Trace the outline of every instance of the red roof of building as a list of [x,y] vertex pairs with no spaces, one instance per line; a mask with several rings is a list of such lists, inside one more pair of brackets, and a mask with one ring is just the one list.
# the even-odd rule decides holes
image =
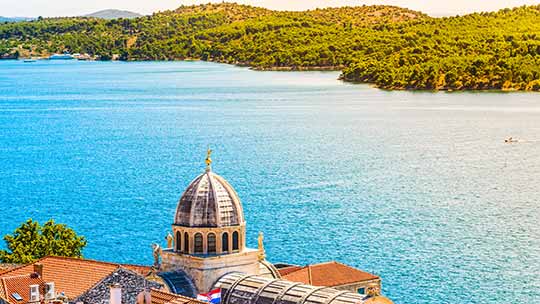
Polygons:
[[19,301],[15,296],[16,294],[21,297],[23,303],[29,302],[30,298],[30,285],[39,285],[40,293],[44,293],[44,282],[39,276],[33,275],[23,275],[13,276],[5,278],[1,278],[1,286],[0,297],[5,299],[12,303],[20,303]]
[[[22,266],[0,274],[0,287],[5,295],[9,295],[11,288],[20,288],[17,284],[3,283],[6,280],[10,281],[13,278],[18,276],[27,277],[35,273],[34,264],[40,264],[43,266],[42,275],[39,279],[43,282],[54,282],[56,292],[60,293],[63,292],[68,298],[72,299],[83,294],[120,267],[126,268],[145,276],[150,272],[151,268],[146,266],[126,265],[104,262],[76,258],[58,257],[51,256],[42,258],[35,263]],[[29,291],[19,295],[24,298],[25,295],[29,296]],[[27,284],[23,280],[19,284]]]
[[378,276],[365,272],[355,268],[332,260],[331,262],[309,265],[303,267],[297,266],[291,266],[279,269],[279,271],[283,279],[296,282],[299,282],[316,286],[330,286],[328,287],[352,284],[359,282],[375,280],[379,279]]
[[169,293],[162,290],[151,289],[151,303],[154,304],[208,304],[208,303],[191,298],[176,294]]
[[3,273],[7,272],[16,268],[20,267],[22,265],[18,264],[0,263],[0,276]]
[[284,276],[302,269],[305,267],[295,265],[291,265],[286,267],[280,268],[278,270],[279,274],[283,277]]
[[152,267],[148,266],[137,265],[125,264],[118,264],[122,267],[130,270],[135,272],[140,275],[144,277],[148,276],[152,270]]

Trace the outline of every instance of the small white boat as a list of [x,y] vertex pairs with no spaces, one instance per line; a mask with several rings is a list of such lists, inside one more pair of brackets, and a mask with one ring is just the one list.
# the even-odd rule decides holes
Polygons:
[[514,137],[510,137],[507,139],[505,139],[505,143],[515,143],[519,142],[519,140],[512,138]]

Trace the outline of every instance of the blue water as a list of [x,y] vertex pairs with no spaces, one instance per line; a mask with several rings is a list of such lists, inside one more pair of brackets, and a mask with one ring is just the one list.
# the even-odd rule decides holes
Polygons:
[[[29,217],[42,221],[52,218],[69,225],[88,238],[85,258],[150,265],[152,258],[150,243],[163,241],[172,221],[178,198],[191,179],[203,171],[206,146],[213,147],[214,171],[229,180],[242,198],[248,225],[248,245],[255,247],[258,231],[264,231],[268,257],[272,262],[309,263],[338,260],[382,276],[384,293],[399,303],[534,303],[540,303],[540,95],[523,93],[430,93],[388,92],[361,85],[346,84],[336,80],[338,72],[257,72],[227,65],[196,62],[175,63],[23,62],[1,61],[0,72],[0,236],[9,233]],[[503,138],[513,136],[525,141],[514,144],[503,144]]]

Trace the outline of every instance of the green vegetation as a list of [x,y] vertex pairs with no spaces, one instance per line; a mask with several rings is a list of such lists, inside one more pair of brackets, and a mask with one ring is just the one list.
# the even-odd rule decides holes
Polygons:
[[62,224],[57,224],[52,220],[48,221],[42,226],[37,222],[30,219],[14,231],[13,235],[7,235],[3,238],[7,244],[8,250],[0,250],[0,262],[5,263],[14,263],[23,264],[33,262],[43,257],[48,256],[82,257],[82,250],[87,244],[85,238],[76,234],[73,230]]
[[540,6],[535,7],[523,7],[511,10],[507,9],[496,13],[473,14],[462,17],[431,19],[414,24],[395,25],[388,27],[386,35],[392,37],[374,53],[357,60],[344,70],[343,76],[346,80],[375,83],[379,86],[385,88],[412,89],[473,89],[540,90]]
[[372,83],[386,89],[458,90],[476,89],[529,90],[540,91],[540,6],[521,7],[492,13],[477,13],[459,17],[443,18],[432,18],[418,12],[391,6],[369,6],[323,9],[301,12],[283,12],[227,3],[183,7],[138,18],[106,20],[91,18],[48,18],[27,22],[0,24],[0,55],[5,53],[23,56],[44,56],[58,52],[87,53],[105,60],[118,56],[120,60],[174,60],[197,59],[249,66],[258,69],[338,69],[343,71],[342,78],[347,81]]

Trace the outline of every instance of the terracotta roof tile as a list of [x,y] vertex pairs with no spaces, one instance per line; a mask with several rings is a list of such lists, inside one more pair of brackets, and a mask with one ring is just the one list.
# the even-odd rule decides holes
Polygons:
[[[126,268],[141,274],[147,274],[151,268],[143,266],[129,265],[124,265],[112,263],[89,260],[75,258],[57,257],[50,256],[40,259],[37,263],[43,264],[43,276],[42,278],[44,282],[54,282],[56,291],[63,292],[70,299],[76,298],[91,288],[120,267]],[[29,275],[34,273],[34,263],[16,268],[10,271],[0,274],[0,278],[4,277],[22,275]]]
[[[15,276],[6,277],[0,279],[1,281],[0,285],[2,289],[3,297],[11,303],[27,303],[30,299],[30,285],[40,285],[40,294],[44,294],[44,281],[39,276],[29,275],[17,275]],[[15,293],[21,296],[23,300],[19,302],[14,296]]]
[[199,300],[184,296],[170,293],[163,291],[164,290],[151,289],[151,298],[152,304],[206,304],[208,303]]
[[295,282],[300,282],[302,283],[311,285],[312,283],[309,277],[307,265],[295,271],[289,273],[285,275],[282,275],[282,279]]
[[289,274],[293,272],[295,272],[303,268],[302,266],[292,265],[291,266],[283,267],[284,268],[279,268],[278,271],[281,276],[284,276]]
[[317,286],[328,286],[330,287],[350,284],[358,282],[380,279],[378,276],[368,273],[347,265],[346,265],[334,261],[330,262],[305,266],[295,270],[291,270],[284,274],[282,274],[282,278],[286,280]]
[[4,273],[12,270],[21,266],[22,265],[18,264],[0,263],[0,275]]
[[120,266],[121,266],[132,271],[136,272],[136,273],[145,277],[152,271],[152,267],[150,266],[133,265],[129,264],[120,264]]
[[[0,278],[0,299],[6,300],[7,302],[7,297],[6,293],[5,286],[4,282],[2,278]],[[1,304],[1,300],[0,302]]]

